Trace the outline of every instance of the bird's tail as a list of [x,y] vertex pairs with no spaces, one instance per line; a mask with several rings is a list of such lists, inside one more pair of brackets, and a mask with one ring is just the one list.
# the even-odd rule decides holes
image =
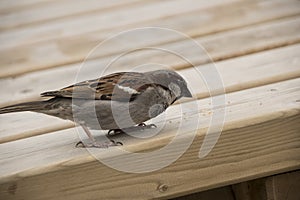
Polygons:
[[29,102],[17,104],[4,107],[0,108],[0,114],[10,113],[14,112],[31,111],[40,112],[38,111],[42,110],[45,105],[46,102],[44,101],[35,101],[33,102]]

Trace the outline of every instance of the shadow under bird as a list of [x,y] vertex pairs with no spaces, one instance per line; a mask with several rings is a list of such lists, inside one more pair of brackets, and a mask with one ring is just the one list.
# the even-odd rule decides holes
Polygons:
[[188,88],[185,80],[177,73],[171,70],[157,70],[143,73],[135,72],[120,72],[107,75],[100,78],[81,82],[56,91],[43,92],[41,96],[46,97],[50,97],[50,99],[42,101],[27,102],[0,108],[0,114],[15,112],[29,111],[41,113],[72,121],[81,126],[91,141],[91,144],[76,143],[86,147],[92,147],[105,148],[112,146],[120,145],[121,143],[112,140],[104,143],[98,143],[92,135],[89,129],[96,130],[109,130],[109,132],[122,132],[127,129],[144,128],[148,128],[155,127],[155,125],[145,125],[144,122],[159,115],[166,110],[169,106],[182,97],[193,97]]

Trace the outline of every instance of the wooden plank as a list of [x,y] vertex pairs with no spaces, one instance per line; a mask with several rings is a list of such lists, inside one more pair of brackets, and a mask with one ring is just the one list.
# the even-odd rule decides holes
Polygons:
[[[299,76],[298,75],[299,60],[297,59],[300,46],[300,44],[294,45],[258,53],[228,60],[218,62],[216,66],[219,72],[221,73],[224,83],[232,85],[236,84],[240,84],[240,89],[242,89],[249,83],[254,86],[259,86],[260,83],[266,84],[272,81],[279,81]],[[7,94],[0,99],[0,106],[9,105],[7,104],[28,100],[36,97],[43,91],[58,89],[67,85],[72,84],[76,81],[80,81],[97,77],[96,73],[105,67],[110,60],[110,59],[107,60],[86,62],[85,66],[86,70],[84,76],[81,76],[80,79],[74,80],[80,68],[79,64],[55,69],[37,72],[14,78],[10,78],[0,79],[0,84],[7,87],[0,87],[0,93]],[[127,60],[121,62],[116,68],[122,71],[130,70],[132,65],[142,64],[143,60],[139,62],[141,57],[137,56],[138,57],[131,57]],[[196,93],[200,92],[207,97],[205,90],[203,86],[199,86],[199,89],[195,88],[193,89],[197,91]],[[182,70],[183,75],[187,76],[194,73],[189,72],[189,68]],[[243,76],[244,78],[245,82],[241,85],[239,78]],[[112,69],[105,72],[109,73],[117,70],[112,67]],[[199,67],[209,67],[213,64],[207,64]],[[172,62],[171,58],[176,58],[174,57],[169,57],[168,61]],[[262,79],[255,79],[260,75]],[[262,73],[268,70],[271,71],[268,73]],[[232,73],[237,74],[237,76],[232,76]],[[232,81],[235,77],[239,80]],[[275,70],[269,70],[269,66],[270,67]],[[266,78],[269,74],[271,78]],[[128,63],[128,65],[123,65],[124,63]]]
[[33,6],[42,3],[52,1],[50,0],[28,0],[24,1],[14,0],[1,0],[0,3],[0,13],[6,12],[7,9],[16,9],[28,6]]
[[[261,26],[257,26],[221,33],[215,35],[197,38],[196,41],[206,49],[213,60],[221,60],[225,58],[235,57],[235,56],[271,48],[283,45],[290,44],[299,40],[299,26],[298,26],[300,18],[297,17],[286,20],[280,20],[273,23],[262,24]],[[161,51],[149,51],[138,52],[131,56],[127,57],[120,62],[115,63],[114,68],[125,70],[127,70],[132,66],[138,65],[142,62],[149,62],[167,64],[177,69],[189,65],[186,61],[171,54],[165,53]],[[182,53],[186,57],[194,64],[200,64],[208,62],[208,56],[204,53],[199,56],[199,49],[190,48],[191,42],[187,41],[179,41],[171,44],[158,46],[158,48],[168,49],[173,51]],[[108,62],[106,58],[94,61],[97,62],[100,68]],[[22,63],[22,66],[16,65],[18,70],[22,67],[26,68]],[[257,34],[255,41],[253,38],[253,33]],[[221,44],[217,48],[216,44]],[[24,62],[28,64],[28,67],[31,63]],[[111,56],[107,59],[113,59]],[[75,67],[72,64],[70,68]],[[240,42],[242,38],[244,42]],[[246,43],[249,45],[242,45]],[[41,66],[46,66],[45,64]]]
[[[209,99],[198,100],[200,107],[198,111],[192,110],[188,117],[182,119],[173,106],[170,110],[170,116],[177,116],[169,119],[173,123],[168,123],[165,130],[153,138],[138,142],[134,138],[123,136],[117,137],[124,142],[126,150],[137,152],[153,150],[168,144],[175,134],[176,121],[183,121],[183,127],[192,126],[189,122],[190,118],[201,113],[201,119],[197,136],[189,150],[177,161],[166,168],[154,172],[142,174],[135,174],[120,172],[105,166],[89,155],[85,149],[77,149],[73,146],[77,138],[73,129],[17,141],[0,145],[0,163],[1,175],[0,196],[6,199],[18,199],[22,197],[33,199],[77,199],[97,197],[105,199],[115,199],[121,197],[125,199],[139,199],[168,198],[239,182],[267,176],[272,174],[300,168],[299,154],[300,150],[299,92],[300,78],[233,93],[227,95],[227,100],[232,103],[227,104],[226,120],[224,130],[217,144],[209,155],[202,159],[198,159],[197,155],[210,119],[209,114],[203,112],[203,108],[208,107]],[[107,158],[118,160],[117,148],[110,148],[97,152]],[[135,162],[133,166],[137,165],[141,167],[151,164],[151,156],[149,162],[145,163]],[[188,132],[181,138],[182,142],[192,134]],[[194,102],[187,102],[183,106],[188,108]],[[161,159],[166,159],[169,155],[161,155]],[[121,165],[131,165],[122,161]],[[163,185],[165,190],[158,190]],[[47,190],[41,189],[47,186]]]
[[228,3],[241,0],[229,0],[225,2],[220,0],[205,1],[181,0],[175,0],[173,1],[149,1],[143,6],[135,4],[125,9],[118,8],[106,13],[92,13],[80,16],[75,16],[71,18],[67,18],[61,21],[51,21],[33,26],[21,27],[18,29],[7,30],[0,33],[1,48],[14,47],[34,42],[64,37],[65,38],[76,35],[81,35],[98,30],[102,31],[131,24],[137,23],[141,24],[146,21],[153,20],[194,11],[221,4],[228,4]]
[[[42,69],[55,67],[72,63],[81,62],[95,46],[114,33],[138,27],[135,25],[108,30],[102,30],[72,37],[61,38],[54,40],[35,43],[22,46],[20,40],[17,47],[8,49],[5,48],[0,51],[0,60],[1,70],[0,77],[14,76],[28,72]],[[263,22],[292,15],[299,13],[298,9],[295,10],[296,5],[292,2],[282,1],[270,4],[260,4],[254,1],[243,1],[243,3],[231,4],[205,9],[200,12],[196,12],[180,15],[143,24],[143,26],[156,26],[165,27],[181,31],[193,37],[205,34],[212,33]],[[200,42],[211,42],[206,44],[212,55],[219,50],[213,42],[222,42],[225,46],[219,46],[225,49],[231,46],[228,39],[233,39],[233,44],[239,44],[239,48],[246,49],[237,55],[248,53],[254,50],[259,50],[289,43],[294,43],[299,41],[299,34],[294,34],[299,32],[299,25],[292,24],[293,19],[289,19],[292,20],[274,22],[266,25],[270,30],[265,29],[260,25],[255,31],[255,26],[244,29],[242,29],[240,34],[237,32],[231,32],[238,37],[230,37],[229,33],[225,33],[223,40],[222,35],[218,35],[204,38],[204,41],[199,38]],[[131,49],[147,46],[161,46],[162,43],[166,43],[178,39],[183,39],[182,36],[168,32],[155,31],[149,32],[145,31],[142,35],[140,32],[123,37],[112,43],[102,44],[102,48],[92,56],[97,57],[103,57],[123,53]],[[240,37],[246,39],[247,44],[251,44],[252,50],[247,49],[247,45],[241,46],[244,42],[241,43],[238,39]],[[222,54],[220,50],[217,59],[227,58],[236,54]],[[246,32],[263,31],[267,34],[262,33],[258,34],[253,39],[253,35]],[[245,8],[245,12],[242,16],[236,6]],[[250,17],[254,11],[257,17]],[[135,43],[127,43],[134,38]],[[246,8],[251,8],[255,7],[255,11]],[[214,17],[202,17],[205,16],[211,16],[213,13]],[[271,29],[275,31],[276,35],[272,33]],[[271,42],[264,43],[264,40]],[[54,34],[55,38],[59,34]],[[261,7],[256,8],[259,4]],[[144,34],[148,34],[146,38]]]
[[120,6],[128,6],[126,5],[140,1],[138,0],[122,0],[124,1],[116,0],[103,0],[100,2],[96,0],[83,1],[81,0],[64,0],[60,1],[50,1],[31,6],[32,7],[25,7],[15,10],[15,8],[10,9],[10,5],[4,5],[4,7],[8,6],[3,13],[0,8],[0,31],[5,31],[6,29],[19,28],[25,26],[32,25],[38,23],[44,23],[47,21],[60,19],[66,17],[72,17],[76,15],[80,15],[85,14],[89,12],[99,12],[103,13],[113,8]]
[[[232,92],[290,79],[295,78],[300,76],[298,53],[300,50],[300,45],[295,45],[264,52],[224,61],[216,63],[216,66],[223,79],[224,87],[227,92]],[[0,88],[0,93],[7,94],[1,98],[1,105],[6,105],[20,101],[33,100],[41,91],[51,90],[62,87],[72,83],[77,72],[78,68],[69,69],[60,68],[51,72],[47,71],[37,72],[13,79],[4,79],[0,80],[0,84],[8,86]],[[34,113],[11,113],[13,114],[0,115],[0,119],[3,124],[0,129],[0,143],[6,142],[41,134],[47,133],[51,130],[59,130],[63,128],[68,128],[73,125],[66,122],[55,118]],[[209,64],[178,71],[189,81],[189,85],[195,95],[199,98],[204,98],[209,96],[209,92],[204,81],[200,79],[197,69],[199,70],[212,67],[211,64]],[[90,79],[95,77],[89,77],[99,65],[92,65],[88,67],[91,71],[81,78]],[[214,92],[218,90],[217,88],[210,92]],[[22,88],[18,87],[22,84]],[[18,129],[21,125],[22,129]]]
[[9,114],[4,116],[0,116],[1,121],[0,134],[1,132],[0,143],[3,143],[30,137],[48,133],[73,127],[75,125],[71,122],[59,119],[54,117],[46,116],[42,114],[27,112],[25,112],[21,114]]
[[[136,66],[141,65],[145,62],[158,63],[163,65],[170,66],[175,69],[181,69],[189,67],[192,65],[198,65],[207,63],[212,61],[218,61],[235,57],[241,56],[266,50],[283,46],[291,45],[300,42],[300,37],[298,33],[300,32],[300,16],[295,17],[282,19],[238,29],[226,31],[201,37],[193,38],[198,44],[205,49],[201,52],[194,46],[193,42],[187,39],[171,43],[154,46],[157,48],[177,53],[188,60],[188,62],[180,57],[168,52],[164,52],[156,49],[154,50],[147,50],[135,53],[127,58],[122,58],[116,63],[114,63],[113,68],[120,69],[130,66]],[[119,46],[114,48],[114,47],[108,45],[102,48],[113,54],[113,52],[118,52],[118,50],[123,48]],[[97,52],[93,54],[92,58],[96,57]]]

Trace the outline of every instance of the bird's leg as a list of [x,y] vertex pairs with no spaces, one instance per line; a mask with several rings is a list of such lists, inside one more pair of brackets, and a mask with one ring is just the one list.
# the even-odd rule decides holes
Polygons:
[[117,146],[124,145],[120,142],[116,142],[113,140],[107,141],[109,142],[102,143],[98,143],[89,130],[84,124],[80,124],[80,125],[83,129],[89,138],[91,142],[90,144],[85,144],[81,141],[78,142],[75,146],[75,147],[92,148],[90,147],[101,148],[107,148],[111,146]]
[[152,124],[146,125],[145,123],[141,123],[136,126],[126,128],[122,129],[113,129],[109,130],[107,134],[110,136],[119,134],[129,132],[142,130],[156,128],[158,127],[154,124]]

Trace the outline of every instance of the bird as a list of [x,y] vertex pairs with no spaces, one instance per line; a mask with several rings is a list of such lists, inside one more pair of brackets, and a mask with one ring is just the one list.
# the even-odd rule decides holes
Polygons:
[[153,124],[146,126],[145,122],[161,114],[171,105],[176,101],[183,97],[191,98],[192,95],[184,78],[175,71],[168,69],[161,69],[147,72],[117,72],[103,76],[99,78],[80,82],[58,90],[41,93],[41,97],[46,97],[49,99],[44,100],[21,103],[0,108],[0,114],[28,111],[40,113],[75,122],[75,124],[82,127],[84,131],[90,139],[90,144],[84,144],[80,141],[75,146],[106,148],[113,146],[124,145],[120,142],[111,141],[103,143],[98,143],[89,130],[109,130],[108,134],[115,132],[119,133],[136,127],[149,128],[157,127]]

